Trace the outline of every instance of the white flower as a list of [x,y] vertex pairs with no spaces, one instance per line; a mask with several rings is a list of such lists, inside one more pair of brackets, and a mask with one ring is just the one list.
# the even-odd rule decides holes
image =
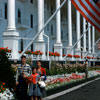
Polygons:
[[5,93],[0,93],[0,100],[10,100],[14,99],[14,97],[12,93],[11,93],[9,89],[7,89],[3,92]]

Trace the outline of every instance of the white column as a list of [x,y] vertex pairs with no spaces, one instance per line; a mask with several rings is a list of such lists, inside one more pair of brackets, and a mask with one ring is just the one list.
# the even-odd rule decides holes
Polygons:
[[72,45],[72,17],[71,4],[71,0],[68,0],[68,32],[69,44],[70,48]]
[[88,21],[88,50],[91,55],[91,25]]
[[[83,51],[84,51],[84,54],[86,52],[86,19],[85,18],[83,18],[83,34],[85,35],[83,36]],[[85,34],[84,34],[85,33]]]
[[[43,28],[44,24],[44,0],[37,0],[37,9],[38,13],[37,11],[38,15],[38,32]],[[43,53],[42,59],[46,59],[45,58],[46,47],[44,46],[46,46],[44,40],[43,36],[44,32],[43,30],[37,38],[35,45],[35,51],[38,50],[42,51]]]
[[[61,43],[61,16],[60,9],[56,15],[56,43]],[[60,0],[56,0],[56,8],[57,10],[60,6]]]
[[19,34],[16,30],[15,21],[15,0],[8,0],[8,24],[7,29],[4,33],[3,31],[3,46],[6,47],[7,47],[12,50],[11,54],[12,58],[10,59],[18,59],[18,55],[19,57],[18,52],[18,46],[19,48],[18,43],[19,45],[18,40]]
[[[77,38],[77,42],[80,38],[80,14],[78,10],[76,10],[76,28]],[[75,53],[76,55],[80,55],[81,53],[81,39],[77,44],[76,52]]]
[[71,49],[72,45],[72,13],[71,4],[71,0],[67,0],[68,4],[68,48],[67,46],[66,51],[67,55],[69,52],[71,53],[69,54],[73,54],[73,49],[71,52],[70,51]]
[[[54,45],[54,51],[59,53],[61,55],[59,60],[62,60],[62,48],[61,35],[61,14],[60,9],[56,15],[56,43]],[[56,11],[60,6],[60,0],[56,0]]]
[[[76,12],[76,19],[77,23],[76,21],[76,26],[77,38],[77,42],[80,38],[80,14],[78,10]],[[77,44],[77,49],[80,49],[81,48],[81,44],[80,40]]]
[[[43,28],[44,22],[44,0],[37,0],[37,4],[38,14],[38,31],[39,31]],[[41,32],[37,39],[38,42],[43,42],[44,41],[43,38],[43,32]]]
[[8,25],[7,29],[10,30],[15,30],[16,29],[15,24],[15,0],[8,0]]
[[92,26],[92,44],[93,48],[92,53],[95,54],[95,45],[94,47],[95,41],[95,28],[96,27]]

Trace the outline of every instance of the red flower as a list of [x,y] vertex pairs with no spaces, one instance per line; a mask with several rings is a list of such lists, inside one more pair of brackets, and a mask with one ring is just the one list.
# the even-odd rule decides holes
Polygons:
[[5,83],[2,83],[2,85],[5,85]]
[[80,55],[73,55],[74,58],[80,58]]
[[72,58],[72,56],[73,55],[69,54],[66,56]]
[[5,47],[1,47],[0,50],[0,51],[4,51],[10,53],[12,52],[10,51],[12,50],[8,49],[8,47],[4,48]]
[[63,54],[63,58],[64,57],[67,55]]
[[93,58],[89,56],[85,57],[88,59],[92,59]]
[[49,56],[54,56],[54,53],[53,52],[49,52]]
[[22,51],[19,51],[17,52],[22,53]]
[[55,51],[54,56],[58,56],[59,58],[60,55],[57,51],[56,53]]
[[33,53],[29,50],[24,53],[31,55]]
[[5,91],[5,88],[3,88],[3,91]]

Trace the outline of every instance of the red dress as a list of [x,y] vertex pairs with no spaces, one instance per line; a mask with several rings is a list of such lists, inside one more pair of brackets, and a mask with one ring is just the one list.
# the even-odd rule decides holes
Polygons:
[[40,76],[38,75],[40,74],[36,73],[34,74],[33,74],[29,77],[27,79],[29,84],[30,83],[36,84],[37,82],[37,76]]
[[45,68],[41,67],[40,71],[41,69],[41,75],[44,76],[45,75],[46,77],[46,72]]
[[36,73],[34,74],[32,74],[32,83],[35,84],[37,83],[37,76],[40,74]]

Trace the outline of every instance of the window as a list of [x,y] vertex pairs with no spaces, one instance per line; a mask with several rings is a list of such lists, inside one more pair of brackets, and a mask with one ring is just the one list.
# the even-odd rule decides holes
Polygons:
[[19,8],[18,11],[18,23],[21,23],[21,12]]
[[21,39],[21,51],[23,51],[23,39]]
[[49,10],[49,3],[47,3],[47,10]]
[[33,0],[29,0],[31,1],[29,2],[33,4]]
[[51,35],[53,35],[53,25],[51,25]]
[[33,42],[31,45],[31,51],[33,51]]
[[33,15],[31,13],[30,18],[30,27],[33,28]]
[[63,14],[61,12],[61,21],[63,21]]
[[5,3],[5,19],[7,19],[7,3]]
[[53,6],[51,4],[51,16],[53,13]]
[[47,24],[47,31],[49,31],[49,24]]
[[63,39],[63,30],[61,30],[61,39]]

